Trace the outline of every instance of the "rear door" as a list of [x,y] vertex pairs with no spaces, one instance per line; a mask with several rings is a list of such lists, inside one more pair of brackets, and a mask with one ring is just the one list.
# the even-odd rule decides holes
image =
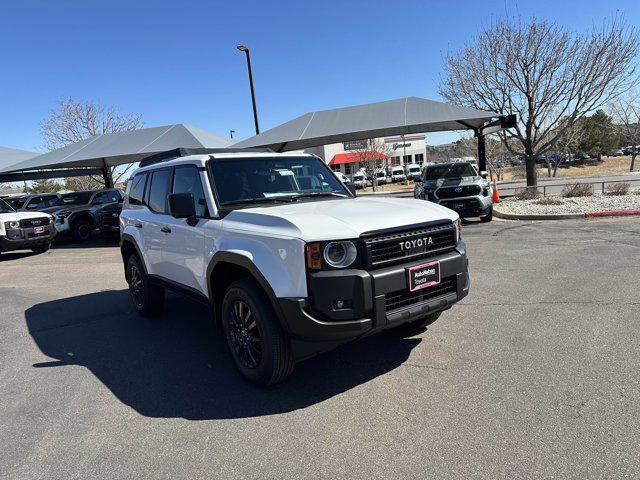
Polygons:
[[182,285],[196,290],[207,295],[207,288],[205,278],[204,230],[203,225],[209,215],[206,202],[200,168],[195,165],[175,166],[172,187],[172,193],[189,193],[193,194],[196,206],[197,221],[196,225],[189,225],[186,219],[177,219],[169,216],[166,221],[166,226],[172,231],[165,236],[164,260],[172,266],[167,272],[167,278]]
[[170,279],[171,265],[164,261],[164,253],[171,230],[169,225],[171,218],[168,213],[168,205],[167,198],[171,188],[173,169],[168,167],[152,171],[149,177],[145,197],[146,211],[141,219],[142,227],[141,235],[148,261],[147,267],[150,274],[156,275]]

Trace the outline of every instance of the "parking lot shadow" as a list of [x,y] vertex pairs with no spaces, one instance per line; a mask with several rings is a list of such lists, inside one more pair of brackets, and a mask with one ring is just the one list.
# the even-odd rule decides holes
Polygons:
[[361,340],[298,364],[292,377],[283,383],[267,389],[260,389],[247,384],[235,370],[220,331],[211,320],[211,311],[206,307],[181,297],[170,295],[163,315],[155,319],[143,319],[134,311],[127,290],[100,292],[41,303],[26,310],[25,315],[30,334],[43,353],[57,360],[35,364],[36,368],[63,368],[67,365],[85,366],[121,401],[143,415],[151,417],[180,417],[194,420],[240,418],[288,412],[318,403],[397,368],[407,359],[412,349],[421,342],[421,338],[402,338],[398,335],[382,334]]

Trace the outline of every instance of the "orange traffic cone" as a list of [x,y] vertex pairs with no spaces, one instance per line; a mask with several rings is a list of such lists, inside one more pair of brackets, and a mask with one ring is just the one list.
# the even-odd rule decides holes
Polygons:
[[498,189],[494,178],[493,194],[492,197],[493,203],[499,203],[500,201],[500,199]]

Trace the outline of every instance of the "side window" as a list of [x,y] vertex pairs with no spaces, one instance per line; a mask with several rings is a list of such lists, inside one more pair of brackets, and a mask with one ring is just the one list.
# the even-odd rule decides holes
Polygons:
[[106,196],[106,192],[100,192],[102,193],[97,193],[94,197],[92,201],[92,205],[101,205],[108,202],[107,201]]
[[148,205],[151,210],[157,213],[167,213],[167,197],[170,190],[170,185],[172,170],[169,169],[160,170],[154,171],[151,178],[151,184],[149,190],[149,196]]
[[133,205],[143,205],[143,201],[147,177],[147,173],[142,173],[137,175],[132,179],[130,181],[128,186],[129,188],[129,203]]
[[34,210],[38,209],[41,202],[43,201],[43,197],[33,197],[27,204],[25,208],[27,210]]
[[206,202],[200,174],[197,168],[193,166],[186,166],[184,167],[176,167],[174,176],[173,193],[192,193],[195,201],[196,213],[197,217],[206,217],[208,213],[207,210]]
[[119,191],[115,190],[111,190],[106,192],[105,191],[103,198],[103,203],[118,203],[121,197]]

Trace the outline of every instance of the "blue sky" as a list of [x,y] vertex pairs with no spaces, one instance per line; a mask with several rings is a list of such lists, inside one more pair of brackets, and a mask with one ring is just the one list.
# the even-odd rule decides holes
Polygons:
[[[0,58],[0,145],[31,150],[42,150],[40,126],[58,99],[92,100],[117,107],[123,112],[140,113],[146,126],[185,123],[226,135],[231,128],[239,139],[254,133],[244,54],[234,48],[244,42],[251,48],[261,128],[265,130],[308,111],[410,96],[438,99],[437,82],[445,52],[459,48],[463,42],[500,16],[507,14],[550,18],[574,30],[588,30],[616,12],[623,12],[627,20],[638,25],[640,18],[640,2],[623,0],[611,2],[599,0],[565,1],[496,1],[366,2],[348,1],[284,2],[106,1],[69,1],[13,2],[1,1]],[[443,143],[455,137],[451,134],[428,135],[429,144]]]

